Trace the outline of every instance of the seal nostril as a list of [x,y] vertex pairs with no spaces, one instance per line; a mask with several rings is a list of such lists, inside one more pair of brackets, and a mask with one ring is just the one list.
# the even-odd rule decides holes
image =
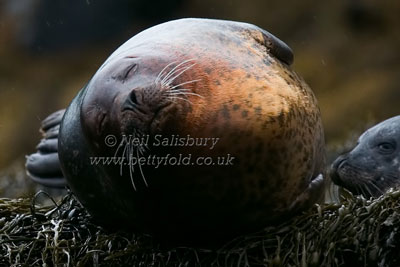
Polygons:
[[137,91],[134,90],[130,92],[122,106],[121,111],[126,111],[128,110],[145,114],[149,113],[148,112],[148,108],[146,102],[145,104],[141,92],[136,90]]
[[345,164],[347,160],[348,159],[343,159],[339,161],[337,165],[337,169],[341,169]]
[[342,167],[343,167],[343,166],[346,162],[348,158],[348,156],[346,155],[341,155],[332,163],[331,168],[335,170],[336,171]]
[[138,104],[136,93],[134,90],[130,93],[130,97],[129,95],[131,101],[135,104]]

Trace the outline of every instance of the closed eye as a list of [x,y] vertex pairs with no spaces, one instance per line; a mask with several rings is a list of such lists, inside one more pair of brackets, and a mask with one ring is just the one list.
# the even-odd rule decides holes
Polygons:
[[132,65],[128,67],[125,71],[123,76],[122,79],[123,82],[133,74],[137,69],[137,64],[132,64]]

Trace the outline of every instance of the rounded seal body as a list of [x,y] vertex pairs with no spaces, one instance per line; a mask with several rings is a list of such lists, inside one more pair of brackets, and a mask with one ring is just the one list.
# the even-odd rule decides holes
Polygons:
[[[139,33],[124,44],[111,55],[69,106],[60,129],[59,152],[62,168],[71,188],[93,216],[101,223],[154,234],[167,239],[208,241],[233,237],[262,227],[312,205],[323,196],[324,144],[323,131],[317,102],[310,88],[288,67],[293,59],[290,49],[276,37],[253,25],[237,22],[201,19],[182,19],[161,24]],[[100,158],[125,158],[123,162],[93,162]],[[136,159],[144,159],[139,164]]]

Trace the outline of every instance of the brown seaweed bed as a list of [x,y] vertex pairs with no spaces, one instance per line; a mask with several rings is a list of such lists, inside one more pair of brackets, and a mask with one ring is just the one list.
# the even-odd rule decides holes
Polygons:
[[400,237],[400,191],[390,191],[380,198],[367,200],[361,197],[351,196],[343,200],[341,204],[317,205],[307,212],[277,227],[269,227],[260,232],[238,238],[218,249],[193,248],[187,247],[163,248],[148,236],[131,234],[122,232],[110,233],[91,222],[91,217],[76,199],[72,193],[68,193],[63,199],[46,206],[36,204],[38,196],[51,198],[41,191],[32,198],[9,199],[5,198],[0,199],[0,266],[11,266],[224,266],[347,266],[353,264],[357,266],[400,266],[400,256],[398,252]]

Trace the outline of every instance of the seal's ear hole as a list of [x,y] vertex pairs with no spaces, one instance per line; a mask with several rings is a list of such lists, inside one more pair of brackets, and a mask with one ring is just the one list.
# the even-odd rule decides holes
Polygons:
[[396,143],[392,142],[382,142],[377,145],[377,146],[379,153],[385,155],[392,154],[396,149]]

